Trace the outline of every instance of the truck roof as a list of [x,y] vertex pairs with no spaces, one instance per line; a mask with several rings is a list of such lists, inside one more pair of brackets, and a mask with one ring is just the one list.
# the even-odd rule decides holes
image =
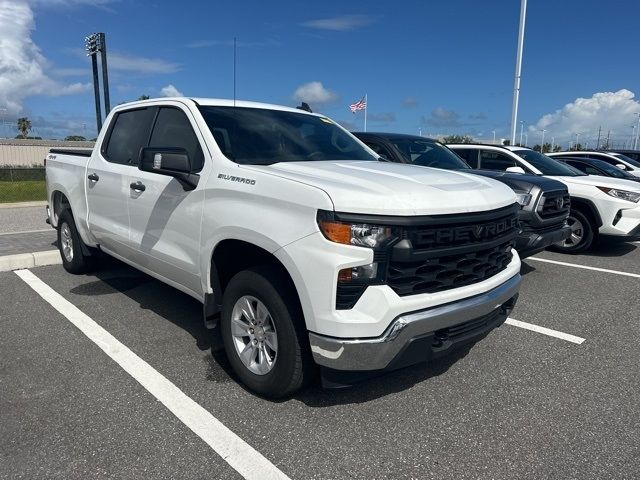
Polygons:
[[322,116],[318,114],[305,111],[298,108],[266,103],[241,100],[211,98],[189,97],[160,97],[151,99],[129,102],[124,104],[118,105],[118,109],[125,107],[148,105],[156,104],[168,101],[189,101],[193,102],[197,105],[206,106],[216,106],[254,108],[273,110],[286,111]]

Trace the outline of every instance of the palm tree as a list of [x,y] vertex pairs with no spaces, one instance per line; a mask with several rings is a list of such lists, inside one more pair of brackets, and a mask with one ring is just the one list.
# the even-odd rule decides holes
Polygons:
[[17,128],[21,135],[23,139],[27,137],[28,134],[32,127],[31,122],[27,117],[21,117],[23,118],[18,118],[17,123]]

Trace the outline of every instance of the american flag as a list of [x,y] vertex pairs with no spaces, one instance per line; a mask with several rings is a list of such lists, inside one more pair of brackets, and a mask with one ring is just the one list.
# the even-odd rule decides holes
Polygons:
[[351,104],[349,108],[353,114],[359,110],[363,110],[366,109],[367,105],[365,97],[362,97],[358,102]]

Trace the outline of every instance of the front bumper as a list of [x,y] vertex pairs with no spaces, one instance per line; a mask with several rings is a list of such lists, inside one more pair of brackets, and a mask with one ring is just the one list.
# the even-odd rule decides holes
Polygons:
[[553,230],[540,232],[532,231],[525,231],[517,237],[515,247],[519,254],[521,259],[530,256],[539,252],[551,245],[566,240],[571,234],[571,229],[568,225],[564,225],[561,227]]
[[428,360],[442,354],[456,345],[466,343],[481,337],[504,322],[515,304],[521,280],[520,274],[516,274],[504,283],[484,293],[447,304],[397,316],[381,336],[373,338],[336,338],[309,332],[310,345],[315,362],[321,366],[334,370],[345,371],[372,371],[389,370]]

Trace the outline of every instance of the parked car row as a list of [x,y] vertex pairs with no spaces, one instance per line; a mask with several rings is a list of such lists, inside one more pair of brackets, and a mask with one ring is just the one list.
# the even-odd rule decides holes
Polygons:
[[[366,376],[437,358],[459,345],[476,342],[505,321],[517,301],[521,279],[519,247],[525,256],[554,243],[568,250],[587,247],[597,231],[630,236],[640,221],[632,181],[587,176],[568,166],[527,149],[477,145],[444,146],[433,141],[407,136],[362,137],[370,148],[327,117],[299,109],[259,103],[209,99],[165,98],[118,105],[110,113],[92,151],[51,150],[46,159],[48,221],[56,230],[64,269],[77,274],[95,267],[99,251],[111,255],[203,302],[203,321],[222,346],[238,379],[254,392],[271,397],[288,396],[319,375],[326,386],[344,386]],[[392,151],[384,154],[376,145],[392,145]]]

